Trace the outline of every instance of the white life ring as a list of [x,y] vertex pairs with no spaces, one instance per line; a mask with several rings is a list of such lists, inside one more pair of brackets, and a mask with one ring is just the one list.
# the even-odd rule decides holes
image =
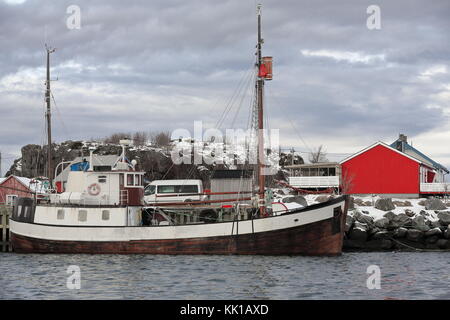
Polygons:
[[90,185],[89,184],[88,191],[89,195],[94,196],[96,196],[100,193],[101,189],[99,184],[95,183],[94,183]]

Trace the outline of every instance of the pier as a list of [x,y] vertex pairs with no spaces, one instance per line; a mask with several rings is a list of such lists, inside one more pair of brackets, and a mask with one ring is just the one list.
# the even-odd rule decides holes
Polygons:
[[0,248],[1,252],[12,252],[12,247],[10,243],[9,224],[9,218],[11,210],[11,207],[2,205],[0,205]]

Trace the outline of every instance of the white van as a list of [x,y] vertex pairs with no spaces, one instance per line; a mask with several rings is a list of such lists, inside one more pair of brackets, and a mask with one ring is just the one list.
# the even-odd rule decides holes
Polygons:
[[205,200],[208,196],[204,195],[198,195],[204,192],[202,181],[193,179],[189,180],[156,180],[147,185],[144,191],[144,201],[149,204],[160,202],[184,202]]

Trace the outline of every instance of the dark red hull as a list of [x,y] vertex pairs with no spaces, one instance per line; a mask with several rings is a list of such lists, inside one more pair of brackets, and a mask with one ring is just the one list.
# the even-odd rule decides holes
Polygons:
[[340,255],[342,248],[345,213],[340,216],[340,231],[336,230],[335,222],[331,219],[321,221],[301,226],[266,232],[230,236],[182,239],[129,241],[115,242],[67,241],[57,241],[31,238],[11,233],[11,239],[14,251],[20,253],[84,253],[91,254],[95,253],[108,254],[223,254],[262,255]]

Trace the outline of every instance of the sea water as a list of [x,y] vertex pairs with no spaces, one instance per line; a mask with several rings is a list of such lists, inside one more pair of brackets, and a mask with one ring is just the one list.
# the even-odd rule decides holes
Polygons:
[[81,255],[26,254],[0,253],[0,299],[223,299],[369,299],[450,299],[450,252],[377,252],[373,253],[345,253],[337,257],[265,256],[198,256],[180,255],[176,256],[160,255]]

